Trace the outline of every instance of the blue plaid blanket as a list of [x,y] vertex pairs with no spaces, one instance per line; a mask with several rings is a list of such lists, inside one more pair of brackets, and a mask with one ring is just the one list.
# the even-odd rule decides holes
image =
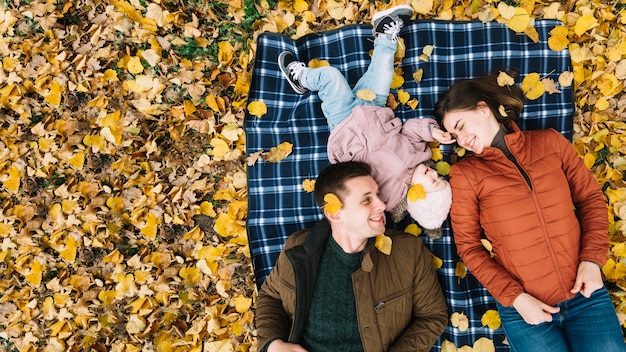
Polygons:
[[[248,103],[261,100],[267,107],[267,113],[260,118],[248,114],[245,119],[248,155],[269,150],[285,141],[293,144],[293,152],[281,162],[271,162],[259,159],[247,168],[249,203],[247,229],[256,280],[259,287],[271,270],[287,236],[299,229],[311,226],[323,216],[315,205],[312,193],[307,193],[301,185],[305,179],[313,180],[328,163],[326,145],[329,131],[320,107],[320,101],[315,93],[296,94],[282,77],[277,62],[278,54],[286,49],[294,52],[300,60],[323,59],[341,71],[353,85],[364,72],[370,61],[369,51],[373,48],[372,28],[368,25],[349,25],[338,29],[306,36],[295,41],[283,35],[264,33],[258,39]],[[521,77],[534,72],[558,82],[559,73],[572,70],[568,51],[553,52],[547,45],[550,30],[561,23],[550,20],[537,21],[535,25],[541,42],[535,43],[525,35],[515,33],[502,24],[458,21],[417,20],[407,24],[400,34],[406,46],[406,54],[402,62],[405,82],[401,88],[420,101],[416,109],[400,105],[394,113],[402,119],[432,117],[432,109],[440,94],[458,79],[469,78],[503,69],[514,68],[520,72]],[[463,331],[449,324],[432,351],[440,351],[443,342],[448,339],[458,347],[471,346],[481,337],[492,339],[498,352],[508,350],[502,329],[491,330],[480,321],[488,309],[495,309],[495,301],[470,273],[462,279],[456,275],[456,266],[459,261],[448,222],[445,222],[443,239],[434,240],[421,236],[432,253],[444,262],[438,273],[451,313],[464,313],[469,320],[469,328]],[[520,127],[524,129],[554,128],[571,140],[573,123],[573,89],[560,87],[561,93],[547,94],[527,104],[523,112]],[[419,58],[428,44],[435,47],[427,61]],[[421,67],[424,77],[417,83],[411,75]],[[408,218],[393,227],[404,229],[412,220]],[[444,156],[449,159],[451,151],[444,147]]]

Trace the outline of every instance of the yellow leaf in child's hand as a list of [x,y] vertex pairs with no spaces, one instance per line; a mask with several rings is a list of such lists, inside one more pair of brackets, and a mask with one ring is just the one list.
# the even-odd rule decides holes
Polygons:
[[407,195],[408,200],[411,202],[415,202],[421,199],[427,198],[426,197],[426,193],[424,190],[423,186],[420,184],[413,184],[409,189]]
[[414,223],[410,224],[404,229],[404,232],[411,234],[415,236],[419,236],[420,235],[422,231],[421,228]]
[[265,157],[266,160],[270,162],[277,162],[283,160],[292,153],[293,146],[290,142],[284,142],[274,148],[273,146]]
[[462,262],[457,262],[455,273],[455,275],[462,279],[465,278],[467,273],[465,264]]
[[496,310],[492,310],[490,309],[485,312],[481,319],[481,324],[482,322],[483,326],[488,326],[491,330],[495,330],[500,328],[501,324],[501,321],[498,313]]
[[308,193],[313,192],[315,188],[315,184],[316,180],[305,179],[304,181],[303,179],[302,185],[303,189]]
[[129,73],[133,74],[137,74],[142,73],[144,69],[142,64],[140,58],[136,56],[132,56],[128,61],[127,66]]
[[452,326],[457,328],[461,331],[465,331],[468,329],[469,325],[469,320],[467,316],[463,313],[454,312],[450,317],[450,322]]
[[399,99],[400,103],[405,104],[409,101],[410,97],[410,94],[407,92],[403,90],[398,90],[397,94],[398,96],[398,101]]
[[527,98],[531,100],[535,100],[540,97],[545,93],[545,86],[543,82],[542,82],[538,73],[529,73],[523,80],[521,84],[522,89]]
[[392,245],[392,239],[384,234],[381,234],[376,236],[375,242],[375,246],[378,250],[384,254],[389,255],[391,251]]
[[327,193],[324,197],[324,200],[326,203],[324,207],[328,213],[332,215],[336,213],[340,210],[343,205],[342,203],[335,194],[331,193]]
[[500,71],[497,77],[497,81],[498,85],[502,87],[507,86],[511,86],[515,83],[514,78],[513,78],[505,72]]
[[252,101],[248,106],[248,111],[250,114],[259,118],[266,114],[267,112],[267,108],[266,104],[262,101]]
[[434,255],[432,255],[432,258],[433,268],[436,270],[442,267],[443,263],[442,259]]

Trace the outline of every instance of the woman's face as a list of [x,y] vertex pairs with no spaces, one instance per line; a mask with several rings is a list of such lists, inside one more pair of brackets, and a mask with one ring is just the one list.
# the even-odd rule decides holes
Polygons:
[[458,145],[476,154],[481,154],[485,147],[490,146],[499,129],[499,124],[489,109],[485,104],[479,104],[477,108],[473,110],[455,110],[446,112],[443,120],[443,124],[447,131],[451,133],[456,140]]

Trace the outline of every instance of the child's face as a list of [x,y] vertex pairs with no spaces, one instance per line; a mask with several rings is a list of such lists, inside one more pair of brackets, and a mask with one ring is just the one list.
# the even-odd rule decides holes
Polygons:
[[421,184],[424,189],[426,193],[438,191],[443,190],[446,186],[446,181],[440,178],[437,173],[434,169],[430,168],[423,164],[419,164],[416,168],[413,175],[412,180],[412,184]]

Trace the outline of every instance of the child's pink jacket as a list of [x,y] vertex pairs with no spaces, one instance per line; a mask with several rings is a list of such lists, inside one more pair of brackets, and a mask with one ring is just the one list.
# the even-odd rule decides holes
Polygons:
[[350,161],[361,161],[366,162],[372,166],[373,176],[380,188],[380,198],[387,203],[387,211],[392,211],[406,195],[411,182],[412,175],[417,165],[431,158],[431,151],[426,142],[434,142],[428,125],[436,124],[435,120],[428,118],[421,119],[417,118],[407,120],[403,125],[401,120],[395,116],[393,110],[387,107],[371,106],[359,106],[354,108],[351,114],[333,130],[329,137],[328,144],[328,156],[331,163]]

